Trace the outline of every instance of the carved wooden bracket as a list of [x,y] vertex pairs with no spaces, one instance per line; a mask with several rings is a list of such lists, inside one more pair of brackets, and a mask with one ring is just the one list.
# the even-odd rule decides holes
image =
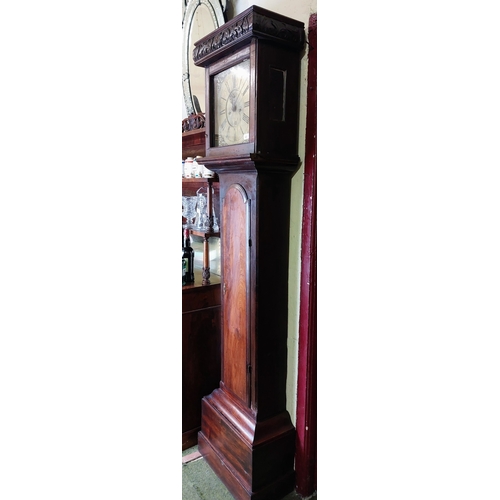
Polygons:
[[191,114],[186,118],[182,120],[182,133],[190,131],[201,129],[205,127],[205,113],[199,113],[197,114]]

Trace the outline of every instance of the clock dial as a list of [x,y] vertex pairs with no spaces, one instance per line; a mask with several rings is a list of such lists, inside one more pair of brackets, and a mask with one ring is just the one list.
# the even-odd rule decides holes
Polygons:
[[249,143],[250,73],[250,60],[248,59],[221,72],[214,76],[214,88],[215,92],[214,101],[214,125],[215,131],[214,140],[215,146],[222,146],[245,143]]

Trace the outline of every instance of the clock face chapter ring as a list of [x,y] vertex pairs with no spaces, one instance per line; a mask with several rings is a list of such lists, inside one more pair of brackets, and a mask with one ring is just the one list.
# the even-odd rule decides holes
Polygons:
[[247,143],[249,142],[249,119],[250,97],[250,60],[246,59],[222,71],[214,76],[214,146],[220,146]]

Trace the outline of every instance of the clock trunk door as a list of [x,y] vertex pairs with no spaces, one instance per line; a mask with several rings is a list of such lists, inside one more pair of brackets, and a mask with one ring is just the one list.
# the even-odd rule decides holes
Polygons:
[[238,184],[233,184],[228,189],[224,197],[222,207],[223,234],[222,243],[222,252],[224,263],[223,292],[224,296],[223,329],[223,356],[222,379],[226,388],[243,401],[245,405],[250,406],[251,397],[250,390],[250,373],[249,358],[250,346],[249,323],[250,314],[249,307],[248,272],[249,229],[250,202],[243,187]]

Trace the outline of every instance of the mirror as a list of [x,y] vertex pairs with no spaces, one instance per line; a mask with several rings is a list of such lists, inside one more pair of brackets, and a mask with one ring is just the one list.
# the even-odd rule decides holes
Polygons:
[[194,65],[192,56],[195,42],[207,35],[220,26],[225,23],[223,11],[227,2],[218,0],[188,0],[187,4],[185,7],[182,26],[183,30],[182,80],[185,105],[188,116],[194,113],[205,112],[205,69]]

